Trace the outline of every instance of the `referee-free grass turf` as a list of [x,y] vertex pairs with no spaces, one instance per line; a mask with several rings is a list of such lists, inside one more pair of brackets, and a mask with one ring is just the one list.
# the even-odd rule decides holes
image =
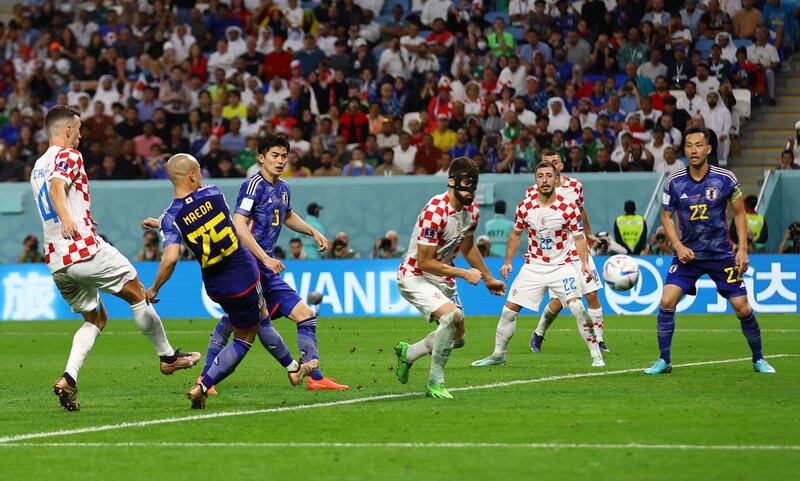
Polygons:
[[[393,347],[398,340],[417,341],[432,327],[419,318],[320,319],[319,328],[323,373],[351,386],[347,392],[313,392],[289,386],[285,373],[258,343],[203,411],[191,411],[184,395],[200,371],[200,367],[165,377],[158,370],[158,358],[130,320],[110,321],[81,372],[78,383],[82,412],[64,412],[49,388],[63,369],[77,322],[0,322],[0,480],[69,479],[96,480],[181,479],[441,480],[488,479],[709,480],[794,479],[800,462],[800,431],[796,414],[800,396],[800,325],[793,316],[759,315],[766,354],[789,354],[770,361],[779,372],[773,376],[754,374],[750,361],[716,362],[750,356],[734,316],[678,315],[673,350],[673,363],[714,362],[676,369],[672,374],[653,377],[638,373],[658,356],[653,317],[606,316],[606,341],[613,352],[606,355],[607,368],[589,368],[590,358],[570,316],[561,316],[547,335],[542,353],[532,354],[527,346],[535,320],[529,315],[519,316],[517,334],[510,344],[506,367],[472,368],[469,363],[492,352],[496,317],[467,317],[467,346],[453,352],[447,370],[447,386],[476,388],[457,392],[453,401],[422,398],[430,359],[420,360],[413,368],[408,386],[395,381]],[[173,346],[204,352],[213,319],[164,321]],[[97,431],[94,426],[254,410],[269,411],[180,421]],[[88,428],[84,433],[13,440],[12,435]],[[295,328],[288,320],[275,323],[295,353]],[[345,404],[336,402],[390,394],[407,395]],[[579,376],[584,373],[627,371],[596,377]],[[541,382],[503,384],[511,381],[551,378]],[[629,445],[664,445],[654,450]]]

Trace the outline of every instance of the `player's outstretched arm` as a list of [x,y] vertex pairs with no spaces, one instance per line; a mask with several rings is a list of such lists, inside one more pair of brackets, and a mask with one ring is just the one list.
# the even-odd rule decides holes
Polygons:
[[443,263],[435,257],[436,251],[436,246],[419,245],[418,249],[417,258],[421,270],[426,273],[438,276],[462,278],[473,285],[477,285],[481,278],[481,272],[477,269],[464,269]]
[[470,235],[464,239],[460,248],[462,253],[470,266],[480,271],[482,279],[488,290],[493,294],[501,296],[505,295],[505,283],[499,280],[494,278],[491,272],[483,259],[482,255],[477,247],[474,243],[474,236]]
[[739,241],[735,258],[736,263],[740,275],[744,274],[747,270],[749,266],[749,258],[747,252],[747,237],[748,228],[745,208],[744,207],[743,197],[739,196],[737,200],[732,203],[734,215],[734,221]]
[[54,210],[57,215],[60,222],[60,228],[63,239],[73,239],[78,233],[77,225],[72,218],[67,207],[67,197],[66,192],[67,182],[61,178],[52,177],[49,189],[49,194]]
[[233,216],[233,222],[238,236],[248,249],[271,271],[276,274],[280,273],[284,270],[285,266],[280,260],[271,258],[261,247],[253,236],[248,224],[249,218],[237,212]]
[[157,296],[161,288],[171,277],[174,272],[175,267],[179,259],[180,251],[180,244],[175,243],[165,246],[163,252],[162,257],[157,274],[152,286],[147,290],[146,295],[148,302],[153,303],[160,302]]
[[298,215],[292,211],[288,211],[284,220],[284,224],[292,230],[299,233],[312,236],[319,247],[319,252],[321,253],[326,251],[328,246],[328,241],[321,233],[309,225]]

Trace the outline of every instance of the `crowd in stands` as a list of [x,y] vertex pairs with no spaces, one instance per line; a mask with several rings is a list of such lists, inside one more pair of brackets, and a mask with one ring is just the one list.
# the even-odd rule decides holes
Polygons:
[[704,124],[714,132],[715,158],[723,164],[730,152],[735,88],[749,89],[755,99],[774,104],[775,77],[784,54],[794,49],[797,22],[794,9],[779,0],[646,0],[327,0],[301,4],[299,0],[163,1],[94,1],[88,6],[73,1],[27,0],[15,6],[12,19],[0,27],[0,181],[24,181],[48,141],[42,127],[45,108],[55,104],[79,105],[83,123],[80,149],[91,179],[165,178],[164,162],[171,154],[188,151],[197,157],[211,178],[244,177],[256,171],[256,138],[267,133],[283,133],[292,141],[285,177],[444,174],[452,157],[471,155],[485,172],[512,173],[530,171],[544,147],[562,152],[568,172],[674,171],[682,167],[681,132],[689,125]]

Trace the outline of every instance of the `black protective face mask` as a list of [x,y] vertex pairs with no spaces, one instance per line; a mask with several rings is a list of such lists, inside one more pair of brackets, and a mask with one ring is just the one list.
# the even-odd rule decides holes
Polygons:
[[477,188],[478,182],[478,175],[456,175],[448,177],[454,180],[454,186],[448,186],[454,188],[455,195],[459,202],[466,206],[470,205],[474,201],[474,197],[471,199],[465,197],[466,194],[474,194]]

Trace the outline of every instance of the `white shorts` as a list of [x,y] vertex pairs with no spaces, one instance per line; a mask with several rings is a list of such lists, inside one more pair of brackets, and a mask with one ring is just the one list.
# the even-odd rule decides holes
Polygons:
[[557,297],[565,306],[567,299],[581,298],[580,284],[576,277],[575,269],[571,265],[555,266],[548,266],[524,264],[511,286],[508,301],[534,311],[538,311],[539,305],[545,294],[549,289],[551,297]]
[[398,276],[397,280],[398,288],[403,298],[419,310],[422,315],[430,322],[432,321],[431,315],[437,310],[448,303],[451,303],[463,310],[460,299],[458,295],[455,282],[451,284],[419,276]]
[[129,281],[136,279],[137,274],[130,261],[111,245],[105,245],[90,259],[69,266],[53,273],[53,280],[64,298],[70,305],[73,312],[78,313],[90,312],[97,309],[99,305],[99,297],[98,290],[107,293],[117,294]]
[[588,258],[589,262],[589,266],[593,273],[593,278],[591,281],[587,282],[582,271],[582,265],[580,261],[574,262],[573,266],[576,272],[576,275],[580,281],[582,295],[598,291],[603,288],[601,278],[591,255]]

